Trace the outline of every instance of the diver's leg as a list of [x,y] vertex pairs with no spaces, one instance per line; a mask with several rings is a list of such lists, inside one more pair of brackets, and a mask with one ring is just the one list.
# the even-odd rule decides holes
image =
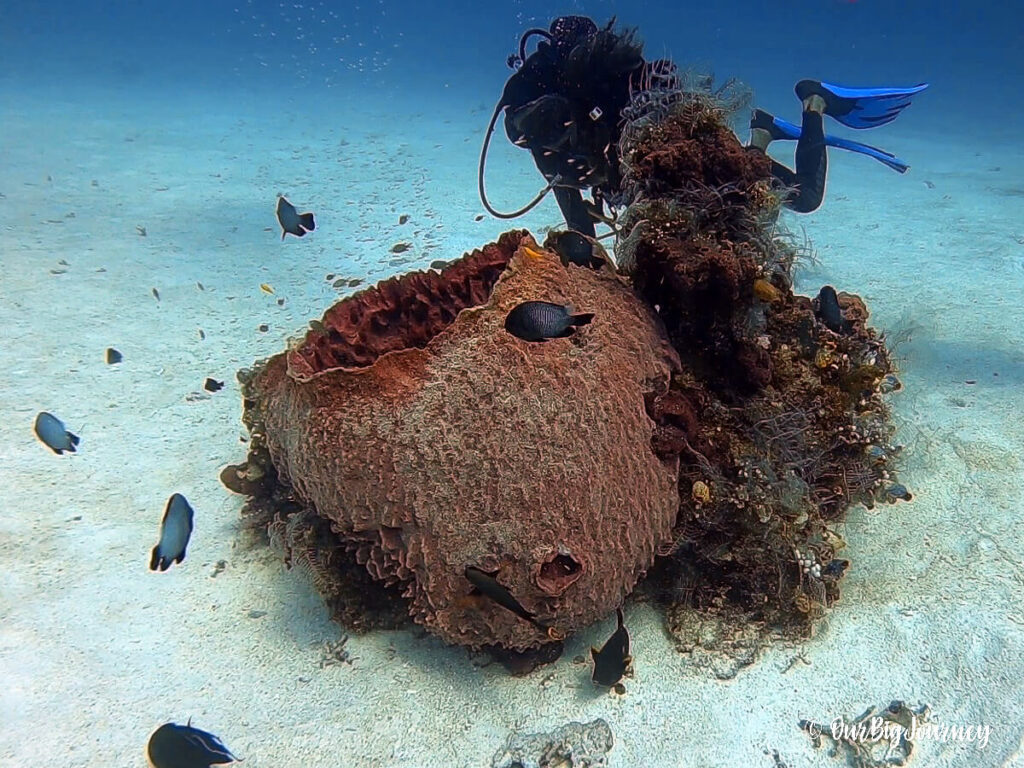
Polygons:
[[801,127],[801,135],[798,141],[795,156],[797,194],[787,201],[787,207],[802,214],[814,211],[821,205],[824,196],[827,176],[827,154],[823,121],[825,102],[820,96],[812,95],[804,100]]
[[[785,187],[792,189],[792,194],[785,200],[785,205],[796,212],[807,213],[814,211],[821,205],[824,196],[827,174],[827,156],[823,120],[825,101],[818,96],[810,95],[803,103],[802,123],[795,156],[796,170],[792,170],[772,159],[772,175]],[[765,153],[771,141],[781,138],[794,138],[795,134],[783,130],[773,122],[774,118],[761,110],[756,110],[750,124],[751,134],[749,147]]]
[[596,229],[594,221],[590,215],[579,189],[557,186],[552,189],[556,199],[565,219],[567,228],[573,230],[590,237],[596,237]]

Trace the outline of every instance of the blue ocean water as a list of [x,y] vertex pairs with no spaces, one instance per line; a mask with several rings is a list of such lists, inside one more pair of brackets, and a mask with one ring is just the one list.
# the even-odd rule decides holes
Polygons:
[[[924,766],[1024,765],[1024,721],[1020,717],[1024,554],[1021,537],[1024,373],[1020,308],[1024,303],[1023,7],[1017,2],[838,0],[679,2],[216,2],[18,2],[0,11],[0,411],[11,415],[0,431],[2,634],[2,765],[143,765],[145,738],[160,722],[195,717],[253,765],[438,766],[488,765],[507,735],[604,717],[617,735],[609,766],[833,765],[794,725],[800,717],[853,714],[897,696],[929,703],[945,722],[993,726],[992,745],[923,742]],[[778,651],[733,682],[707,681],[665,639],[653,608],[631,614],[641,688],[620,704],[591,699],[576,690],[572,659],[607,638],[608,624],[572,642],[555,672],[566,686],[548,688],[545,668],[522,680],[469,669],[465,655],[405,632],[349,641],[355,664],[320,665],[319,646],[339,637],[318,597],[273,559],[240,554],[236,547],[238,504],[217,485],[218,467],[243,459],[234,371],[274,352],[337,298],[325,273],[376,281],[401,271],[388,261],[397,215],[426,216],[419,267],[484,244],[509,226],[479,214],[475,174],[480,142],[521,33],[566,13],[638,27],[648,53],[749,84],[756,105],[795,121],[800,115],[792,84],[808,76],[850,85],[931,84],[899,120],[869,137],[911,163],[902,177],[867,159],[833,151],[828,195],[821,212],[788,220],[811,237],[821,263],[798,281],[809,292],[829,281],[864,295],[880,327],[908,331],[901,363],[907,392],[895,412],[910,448],[907,472],[919,500],[887,518],[854,512],[846,535],[857,563],[840,611],[803,663],[787,666],[795,651]],[[179,489],[198,507],[192,559],[161,581],[144,566],[165,498]],[[543,183],[526,155],[511,148],[498,130],[488,189],[505,211],[526,202]],[[60,464],[31,437],[31,419],[51,408],[84,437],[80,454]],[[280,244],[272,209],[277,191],[316,209],[321,226],[307,241]],[[183,404],[208,374],[230,383],[208,402]],[[558,211],[550,201],[514,226],[557,224]],[[99,359],[108,344],[127,354],[119,380]],[[209,575],[219,561],[229,563],[226,577]]]
[[225,99],[273,89],[282,97],[312,98],[328,85],[344,85],[353,91],[430,92],[443,86],[469,98],[489,98],[504,77],[504,51],[513,49],[521,30],[563,14],[587,14],[601,21],[615,15],[622,24],[639,26],[650,52],[670,52],[677,60],[708,65],[723,76],[737,76],[782,104],[789,83],[807,76],[852,83],[936,81],[930,103],[944,123],[1012,125],[1020,118],[1021,102],[1005,85],[1021,75],[1019,9],[1014,4],[908,1],[895,6],[872,0],[798,0],[788,4],[732,1],[696,4],[591,2],[560,3],[403,3],[256,2],[100,3],[22,2],[6,9],[2,30],[5,81],[30,88],[61,83],[70,91],[90,85],[117,90],[165,87],[168,98],[206,91]]

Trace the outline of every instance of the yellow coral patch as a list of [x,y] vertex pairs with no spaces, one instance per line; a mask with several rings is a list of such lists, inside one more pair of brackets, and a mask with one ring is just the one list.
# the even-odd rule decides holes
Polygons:
[[762,279],[756,279],[753,284],[753,291],[756,297],[762,301],[770,303],[774,303],[779,301],[783,298],[781,291],[769,282]]
[[709,486],[702,481],[698,480],[692,485],[692,495],[694,500],[703,503],[709,502],[711,495]]

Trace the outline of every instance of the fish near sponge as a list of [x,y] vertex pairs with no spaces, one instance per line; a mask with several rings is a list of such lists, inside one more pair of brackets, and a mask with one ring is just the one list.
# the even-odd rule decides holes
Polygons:
[[[665,392],[680,363],[656,316],[612,270],[565,269],[556,258],[533,258],[524,251],[539,248],[527,233],[518,230],[436,272],[412,273],[351,296],[325,312],[320,326],[292,348],[240,374],[254,453],[265,450],[293,499],[327,522],[343,548],[378,581],[399,588],[413,619],[448,642],[476,648],[495,645],[514,650],[532,650],[591,624],[617,608],[670,539],[678,507],[678,456],[658,456],[651,447],[656,427],[644,402]],[[503,328],[509,311],[528,300],[588,308],[610,321],[594,322],[571,338],[543,344],[525,344]],[[485,574],[503,589],[503,603],[477,597],[466,572]]]
[[512,309],[506,317],[504,326],[507,331],[521,339],[532,342],[543,342],[555,338],[564,338],[574,335],[576,328],[589,324],[593,319],[594,313],[574,314],[573,306],[540,301],[530,301],[521,303]]

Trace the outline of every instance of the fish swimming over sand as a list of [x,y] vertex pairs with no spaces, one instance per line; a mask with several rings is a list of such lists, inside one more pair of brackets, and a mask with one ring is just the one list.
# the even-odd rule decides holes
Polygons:
[[292,234],[298,237],[302,237],[315,229],[315,225],[313,213],[309,212],[299,214],[296,208],[283,196],[279,196],[277,204],[276,213],[279,223],[282,228],[282,241],[286,234]]
[[831,330],[840,334],[849,332],[852,328],[851,324],[843,315],[836,291],[832,286],[826,285],[821,288],[817,297],[814,302],[815,316],[820,320]]
[[540,301],[523,302],[511,310],[506,318],[504,326],[508,332],[526,341],[535,341],[542,342],[552,338],[567,337],[574,334],[576,327],[588,324],[592,321],[594,314],[573,314],[573,306]]
[[629,668],[633,658],[629,655],[630,645],[629,635],[624,623],[624,617],[620,607],[617,611],[617,628],[605,643],[600,650],[591,648],[594,665],[592,680],[596,684],[608,687],[616,686]]
[[185,497],[176,492],[169,498],[161,524],[160,537],[151,554],[150,570],[166,571],[172,563],[181,563],[185,557],[187,547],[193,527],[194,512]]
[[37,415],[34,425],[34,431],[38,439],[57,454],[62,456],[65,451],[76,452],[80,438],[66,429],[64,425],[58,418],[47,412],[41,412]]
[[239,761],[216,735],[191,726],[190,721],[184,726],[173,723],[167,723],[157,728],[150,737],[147,747],[147,758],[151,768],[209,768],[213,766],[230,764]]
[[573,264],[599,270],[604,264],[604,260],[597,256],[595,243],[580,233],[572,230],[549,235],[550,248],[558,255],[564,267]]
[[543,627],[532,614],[524,608],[508,590],[496,580],[494,576],[472,566],[468,566],[465,570],[465,576],[479,592],[501,606],[539,627]]

